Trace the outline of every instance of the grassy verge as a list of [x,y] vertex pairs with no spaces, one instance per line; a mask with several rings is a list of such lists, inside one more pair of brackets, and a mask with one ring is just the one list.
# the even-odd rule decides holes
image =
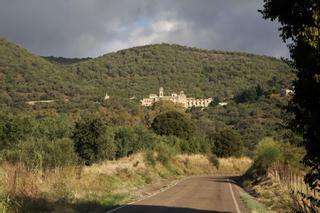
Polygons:
[[246,180],[244,186],[245,184],[245,188],[252,192],[258,200],[266,206],[269,211],[278,212],[291,212],[294,208],[294,204],[292,199],[290,196],[290,189],[284,187],[277,181],[273,179],[270,175],[271,174],[266,174],[266,176],[258,180]]
[[240,192],[240,198],[243,203],[244,203],[245,207],[251,211],[252,212],[262,213],[266,213],[271,212],[268,209],[254,198],[248,194],[244,192]]
[[251,160],[246,158],[234,159],[236,158],[224,159],[219,159],[219,168],[213,166],[207,157],[202,155],[178,155],[168,161],[160,161],[157,156],[151,157],[143,153],[139,153],[116,161],[107,161],[87,167],[73,167],[56,169],[46,172],[39,172],[37,173],[26,170],[22,165],[13,165],[5,163],[2,166],[5,176],[0,181],[3,187],[4,195],[9,195],[13,202],[8,202],[3,198],[0,203],[4,212],[18,212],[22,209],[27,212],[104,212],[106,209],[132,201],[141,197],[145,193],[141,189],[148,185],[154,184],[160,181],[166,180],[170,181],[184,176],[205,174],[230,175],[238,175],[244,172],[251,164]]

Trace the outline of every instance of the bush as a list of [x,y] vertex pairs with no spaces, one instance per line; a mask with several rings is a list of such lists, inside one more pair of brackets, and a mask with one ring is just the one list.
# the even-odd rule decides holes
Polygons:
[[190,139],[193,134],[195,130],[194,126],[191,122],[191,120],[187,119],[184,115],[178,112],[173,111],[158,115],[153,121],[151,126],[155,133],[159,134],[160,135],[172,135],[185,139]]
[[159,143],[156,149],[157,155],[157,161],[158,161],[165,166],[170,166],[170,163],[172,159],[173,159],[176,154],[175,150],[169,146],[170,145],[163,143]]
[[23,115],[14,115],[1,113],[0,116],[0,150],[3,149],[8,148],[11,146],[13,146],[21,140],[25,140],[27,137],[31,136],[32,132],[33,123],[31,117],[30,117]]
[[98,118],[92,118],[86,117],[76,122],[74,129],[72,133],[72,138],[74,142],[75,150],[81,160],[87,165],[89,165],[102,159],[104,155],[108,152],[108,147],[106,146],[104,138],[105,136],[106,127],[102,120]]
[[98,140],[99,140],[100,147],[102,151],[98,152],[97,157],[97,159],[102,160],[110,160],[115,158],[116,157],[117,149],[114,138],[115,138],[115,131],[114,129],[110,127],[106,127],[104,131]]
[[206,157],[208,157],[208,159],[212,165],[218,169],[219,169],[219,164],[220,166],[219,161],[219,160],[217,156],[213,154],[210,154]]
[[153,148],[157,142],[157,139],[159,136],[155,134],[155,133],[148,129],[143,126],[136,126],[138,127],[134,127],[134,131],[137,136],[137,141],[139,145],[138,148],[138,150],[144,149],[148,150],[153,149]]
[[145,152],[145,161],[146,161],[148,165],[150,165],[154,167],[156,165],[156,161],[155,152],[151,150],[149,150]]
[[224,129],[214,134],[209,136],[209,141],[211,142],[212,146],[212,153],[213,153],[219,157],[228,157],[233,156],[238,157],[242,154],[243,150],[243,143],[239,134],[233,130],[229,129]]
[[274,165],[280,161],[282,156],[281,146],[280,143],[275,141],[271,138],[264,138],[264,139],[260,141],[256,148],[256,163],[258,163],[263,169],[267,169],[273,165]]
[[137,135],[132,128],[128,127],[124,127],[117,130],[117,131],[115,134],[115,143],[117,148],[116,157],[117,158],[119,158],[127,156],[136,152],[142,148],[142,145],[141,145]]
[[46,170],[54,168],[68,166],[76,164],[77,160],[77,156],[74,151],[73,142],[69,139],[65,138],[51,141],[44,139],[31,139],[24,141],[19,142],[16,146],[4,152],[4,156],[7,161],[14,163],[22,163],[30,170],[34,170],[38,171],[42,170]]
[[34,129],[34,133],[33,136],[38,138],[42,138],[44,137],[50,140],[65,138],[70,137],[71,135],[72,126],[72,122],[70,122],[69,118],[64,116],[59,116],[61,117],[47,117],[36,120]]

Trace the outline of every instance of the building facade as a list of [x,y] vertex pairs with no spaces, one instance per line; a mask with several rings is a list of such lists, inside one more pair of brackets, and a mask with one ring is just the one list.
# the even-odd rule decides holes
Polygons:
[[158,95],[156,94],[150,94],[148,98],[143,98],[141,101],[142,106],[151,106],[155,103],[161,100],[166,101],[170,101],[174,103],[175,104],[179,104],[186,108],[195,107],[208,107],[212,100],[212,98],[202,99],[198,99],[186,96],[182,90],[179,94],[175,93],[172,93],[171,96],[165,96],[163,87],[161,87],[160,86]]

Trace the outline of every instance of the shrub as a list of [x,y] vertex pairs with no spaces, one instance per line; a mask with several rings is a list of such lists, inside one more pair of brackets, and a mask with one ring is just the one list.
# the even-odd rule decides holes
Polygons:
[[144,149],[148,150],[153,149],[153,148],[155,145],[156,144],[158,135],[155,134],[155,133],[148,129],[142,126],[136,126],[138,127],[134,127],[134,131],[137,136],[137,141],[139,145],[138,150]]
[[66,138],[57,140],[51,141],[44,139],[34,139],[30,138],[29,140],[19,142],[16,146],[4,152],[5,159],[10,162],[15,163],[22,163],[30,170],[35,170],[37,171],[42,170],[46,170],[58,167],[61,167],[73,165],[77,162],[77,156],[74,150],[73,144],[71,140]]
[[208,157],[208,159],[212,165],[218,169],[219,169],[219,160],[217,156],[213,154],[210,154],[206,157]]
[[238,157],[242,154],[243,150],[243,143],[239,134],[233,130],[229,129],[224,129],[214,134],[209,136],[209,141],[211,142],[212,146],[212,153],[213,153],[219,157],[227,157],[234,156]]
[[187,153],[191,154],[195,153],[194,154],[202,153],[205,154],[210,152],[210,147],[208,141],[203,137],[199,136],[195,137],[197,136],[193,137],[189,140],[187,141],[189,150],[187,150]]
[[168,145],[164,143],[159,143],[156,149],[157,154],[157,158],[156,158],[159,162],[165,166],[170,166],[170,163],[173,158],[176,155],[175,150]]
[[103,139],[106,129],[106,127],[102,120],[98,118],[93,118],[85,117],[78,121],[75,125],[74,129],[72,133],[72,138],[74,142],[75,150],[80,158],[86,165],[89,165],[101,159],[105,152],[106,153],[108,148],[105,144]]
[[127,156],[134,153],[140,149],[142,148],[142,146],[139,141],[137,135],[132,128],[128,127],[124,127],[117,130],[117,131],[115,134],[115,143],[117,148],[116,157],[117,158],[119,158]]
[[[179,138],[175,136],[161,136],[160,139],[159,144],[163,143],[170,147],[170,148],[173,152],[177,153],[182,151],[184,145],[188,144],[186,140]],[[159,146],[155,147],[158,148],[158,147]]]
[[70,137],[72,128],[72,121],[71,123],[68,117],[61,116],[59,117],[47,117],[36,120],[34,130],[35,128],[33,136],[39,138],[45,137],[46,138],[50,140],[59,139],[63,138]]
[[304,165],[302,163],[303,158],[306,152],[304,147],[300,147],[293,145],[289,143],[282,143],[280,144],[281,148],[281,154],[283,162],[291,167],[291,169],[301,170],[304,169]]
[[156,164],[156,159],[154,151],[150,150],[149,150],[145,152],[145,161],[146,161],[148,165],[155,166]]
[[189,139],[193,134],[195,130],[194,126],[189,119],[188,119],[182,114],[181,113],[172,111],[173,112],[169,112],[162,114],[158,115],[153,121],[151,126],[155,133],[159,134],[160,135],[174,135],[181,138],[185,139]]
[[256,148],[256,163],[258,163],[263,169],[267,169],[273,165],[274,165],[280,161],[281,159],[282,152],[281,151],[281,147],[280,143],[275,141],[271,138],[264,138],[264,139],[260,141]]
[[97,159],[102,160],[106,160],[104,159],[110,160],[115,158],[116,157],[117,147],[114,140],[115,136],[115,131],[114,129],[110,127],[106,127],[105,131],[102,134],[99,138],[98,144],[100,144],[100,147],[102,151],[98,152]]
[[33,122],[31,118],[27,116],[23,115],[17,115],[5,114],[1,113],[0,116],[0,150],[6,148],[10,148],[8,147],[13,146],[21,140],[25,140],[27,137],[31,136],[32,132]]

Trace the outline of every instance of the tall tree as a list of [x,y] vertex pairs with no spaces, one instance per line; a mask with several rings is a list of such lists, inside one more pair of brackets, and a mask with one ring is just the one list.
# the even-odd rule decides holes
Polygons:
[[173,112],[169,112],[162,114],[158,115],[153,121],[151,127],[154,131],[156,133],[160,135],[174,135],[181,138],[186,139],[190,139],[194,133],[195,129],[193,124],[190,119],[187,118],[182,114],[178,112],[172,111]]
[[[290,111],[294,113],[295,117],[291,123],[292,127],[302,134],[307,153],[304,158],[304,162],[310,169],[305,178],[305,180],[311,188],[320,192],[320,102],[320,0],[264,0],[264,9],[260,11],[265,19],[277,20],[281,25],[280,30],[282,39],[288,43],[293,63],[297,71],[297,80],[294,82],[295,94],[289,106]],[[320,201],[310,196],[309,199],[314,205],[320,207]]]

